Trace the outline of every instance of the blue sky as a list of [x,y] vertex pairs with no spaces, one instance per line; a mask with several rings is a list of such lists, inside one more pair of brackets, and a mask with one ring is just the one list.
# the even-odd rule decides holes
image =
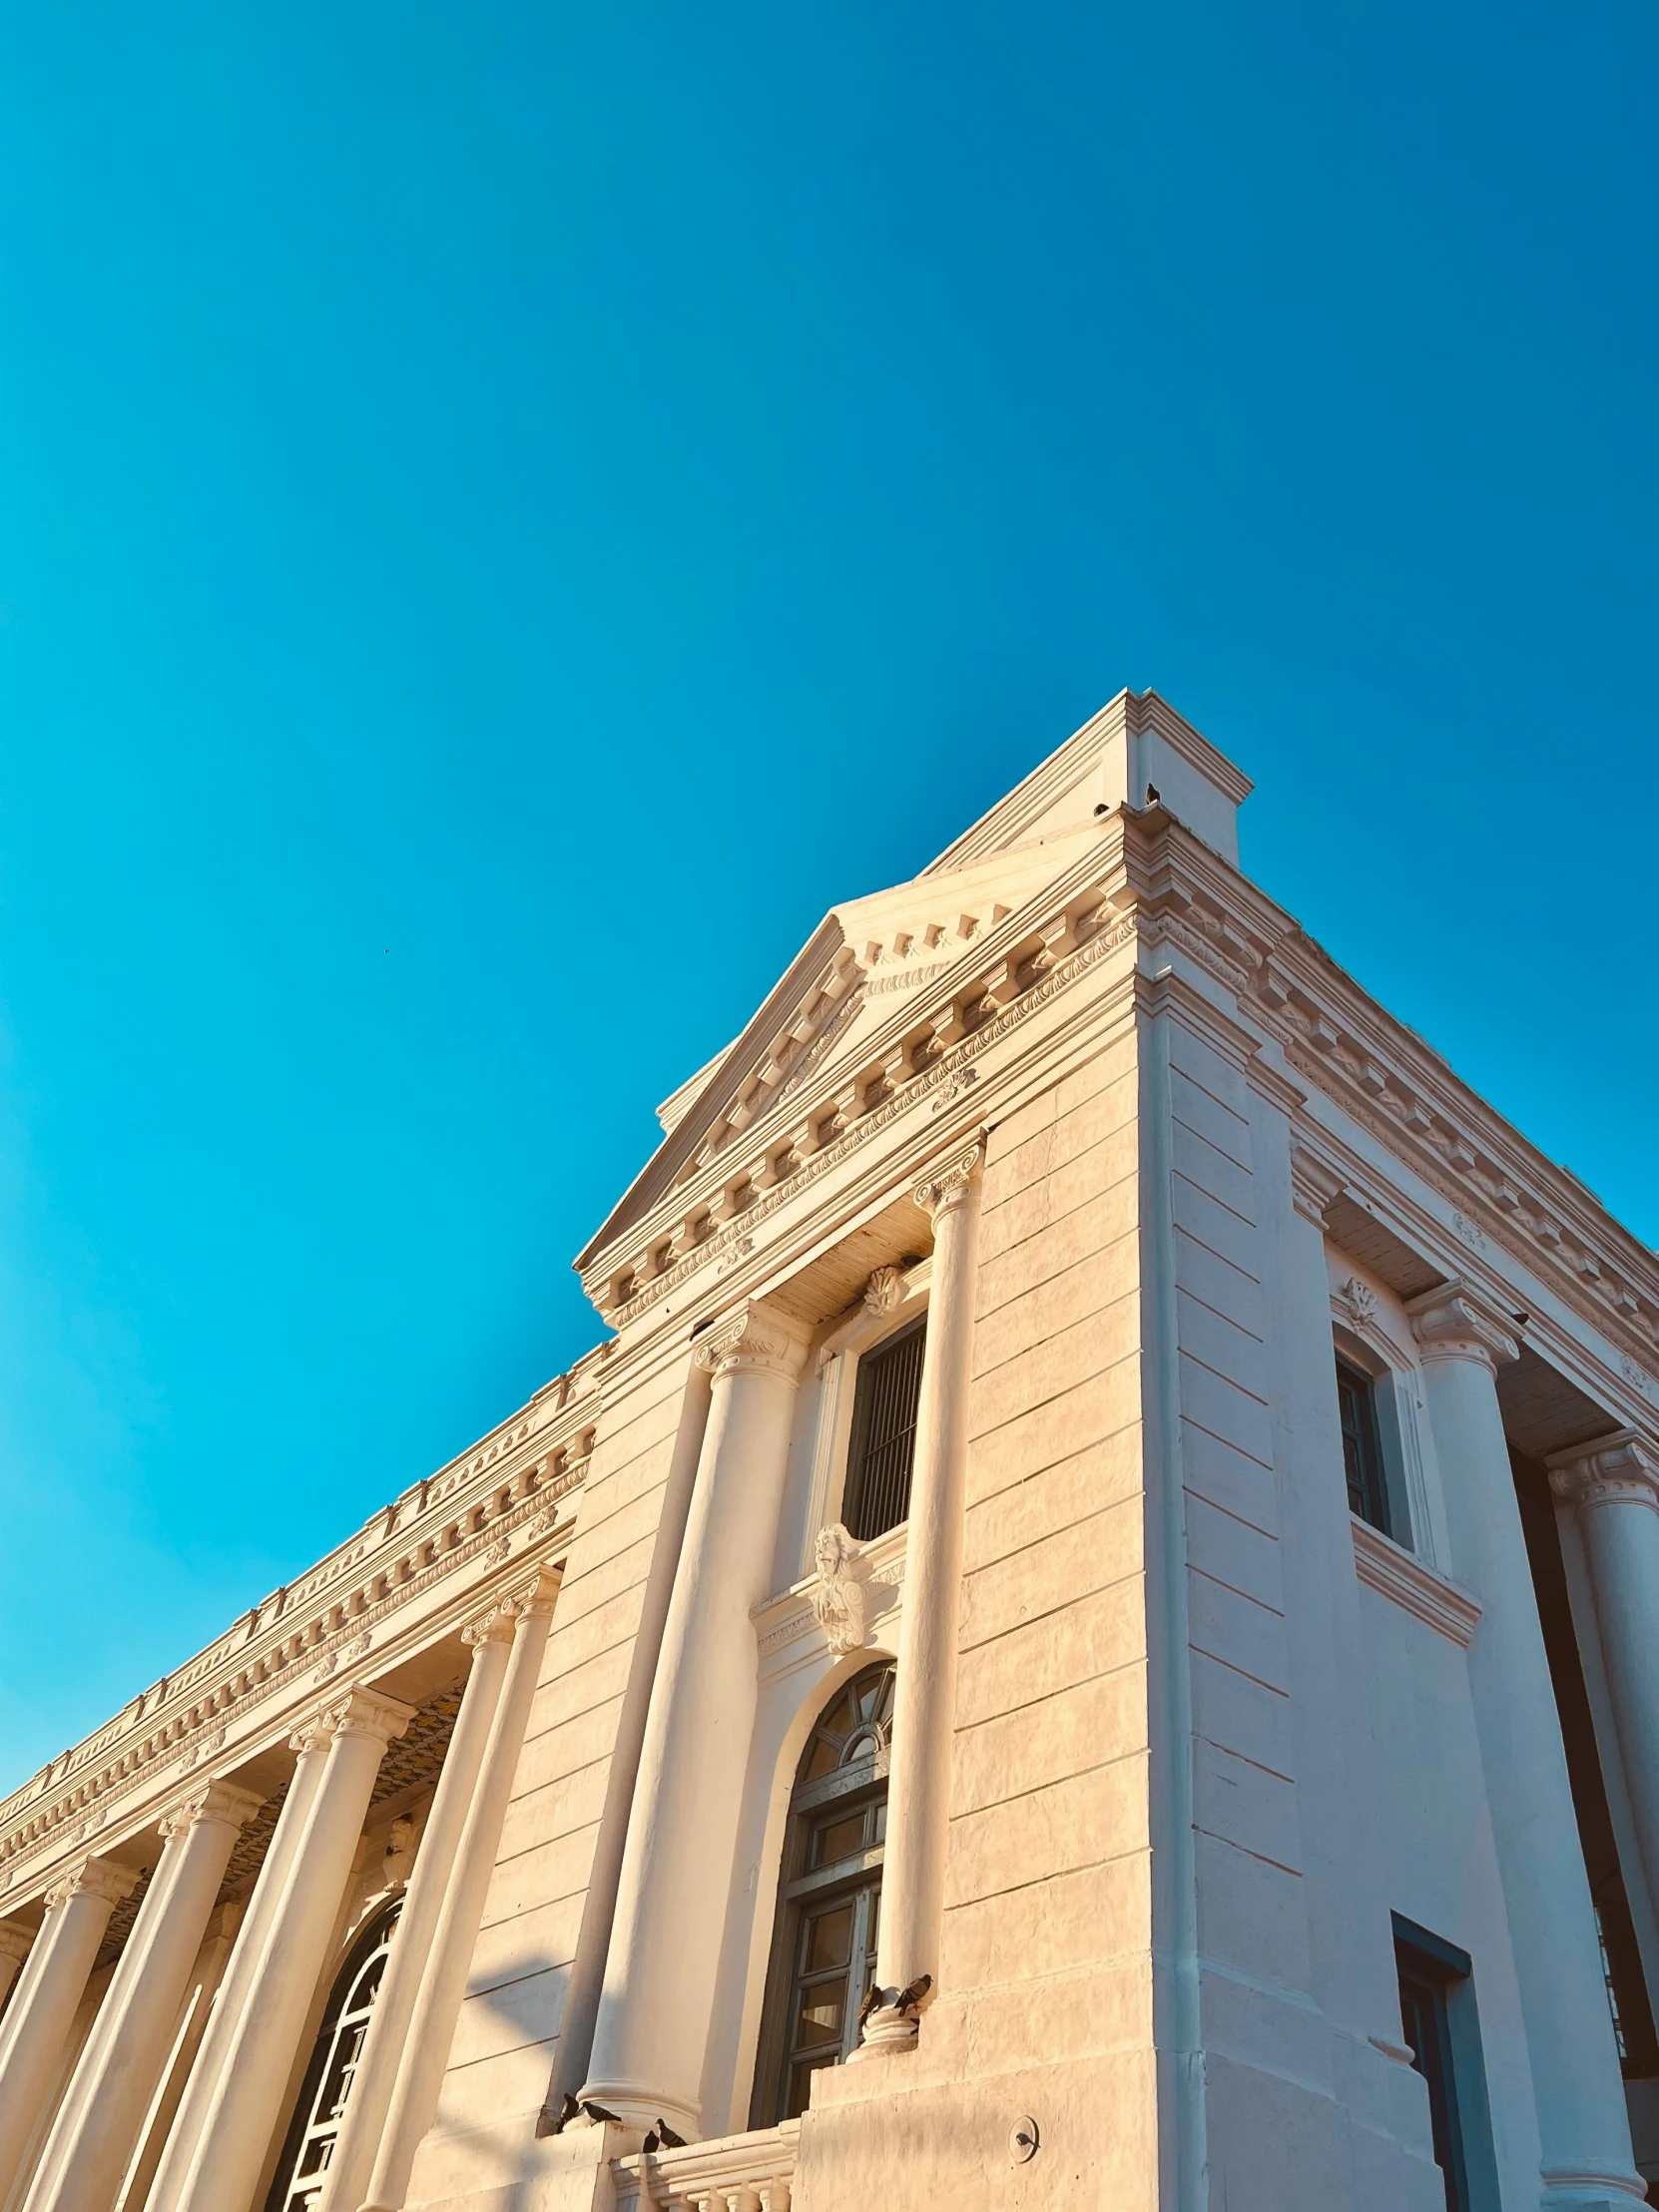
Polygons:
[[1255,777],[1245,863],[1369,986],[1649,1241],[1659,1236],[1653,969],[1656,19],[1643,5],[330,5],[3,8],[0,141],[0,1787],[15,1783],[565,1367],[598,1333],[567,1264],[652,1145],[651,1108],[736,1029],[830,901],[908,876],[1119,686],[1154,684]]

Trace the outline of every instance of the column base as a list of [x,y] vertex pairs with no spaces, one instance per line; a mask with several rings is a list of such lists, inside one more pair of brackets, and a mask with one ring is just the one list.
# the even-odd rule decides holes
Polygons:
[[896,2054],[914,2049],[918,2038],[918,2021],[912,2010],[883,2005],[876,2008],[865,2023],[861,2041],[848,2055],[846,2063],[853,2064],[865,2059]]
[[1647,2202],[1647,2186],[1633,2170],[1588,2168],[1572,2170],[1543,2170],[1542,2212],[1625,2212],[1631,2201]]
[[[612,2116],[612,2122],[643,2137],[661,2121],[686,2143],[702,2140],[700,2106],[671,2091],[637,2080],[599,2080],[585,2084],[578,2093],[580,2102]],[[570,2128],[582,2126],[585,2120],[572,2119]],[[602,2125],[589,2113],[583,2119]]]

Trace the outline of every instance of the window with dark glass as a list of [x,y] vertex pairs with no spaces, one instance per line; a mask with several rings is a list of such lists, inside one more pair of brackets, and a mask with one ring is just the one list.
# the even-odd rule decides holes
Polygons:
[[1388,1535],[1390,1530],[1374,1380],[1338,1355],[1336,1365],[1340,1420],[1350,1509],[1356,1516]]
[[401,1898],[378,1913],[358,1936],[332,1986],[320,2030],[299,2093],[273,2187],[266,2201],[266,2212],[312,2212],[320,2197],[385,1967],[401,1904]]
[[858,1362],[841,1522],[855,1539],[868,1540],[907,1518],[925,1335],[924,1315],[881,1343]]
[[1447,2212],[1469,2212],[1474,2200],[1470,2185],[1470,2160],[1489,2165],[1483,2082],[1472,2006],[1471,1963],[1465,1952],[1396,1915],[1392,1916],[1403,2035],[1414,2067],[1427,2085],[1433,2154],[1444,2181]]
[[858,2013],[874,1977],[886,1809],[886,1776],[895,1670],[886,1662],[866,1669],[839,1690],[817,1722],[798,1769],[786,1835],[778,1914],[760,2046],[752,2124],[759,2127],[799,2115],[807,2106],[814,2071],[843,2060],[858,2042]]

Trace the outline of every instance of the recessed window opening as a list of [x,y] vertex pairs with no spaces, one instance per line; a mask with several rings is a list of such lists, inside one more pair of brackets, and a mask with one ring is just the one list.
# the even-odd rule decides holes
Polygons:
[[798,2116],[807,2106],[814,2072],[842,2061],[858,2042],[858,2014],[875,1972],[886,1815],[886,1775],[895,1673],[891,1662],[867,1667],[835,1694],[815,1727],[798,1768],[789,1816],[751,2121],[756,2128]]
[[1392,1918],[1403,2036],[1415,2068],[1427,2086],[1433,2155],[1443,2177],[1447,2212],[1476,2212],[1476,2207],[1495,2202],[1495,2176],[1469,1956],[1458,1948],[1396,1914]]
[[342,2121],[403,1901],[401,1897],[380,1911],[360,1934],[333,1984],[318,2036],[300,2090],[275,2181],[266,2202],[266,2212],[312,2212],[320,2196]]
[[855,1540],[868,1541],[907,1518],[925,1338],[924,1314],[861,1357],[858,1362],[841,1520]]
[[1338,1353],[1336,1360],[1339,1411],[1349,1503],[1354,1515],[1385,1534],[1392,1534],[1380,1434],[1375,1380]]

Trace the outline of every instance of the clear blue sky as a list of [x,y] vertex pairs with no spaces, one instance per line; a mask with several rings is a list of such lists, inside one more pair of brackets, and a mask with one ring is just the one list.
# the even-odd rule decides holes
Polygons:
[[1646,5],[967,5],[293,4],[39,8],[10,4],[0,87],[0,1787],[19,1780],[568,1365],[599,1334],[567,1264],[653,1143],[652,1105],[732,1034],[830,900],[906,877],[1122,684],[1155,685],[1254,776],[1246,863],[1368,985],[1649,1241],[1659,1236],[1654,935],[1656,18]]

